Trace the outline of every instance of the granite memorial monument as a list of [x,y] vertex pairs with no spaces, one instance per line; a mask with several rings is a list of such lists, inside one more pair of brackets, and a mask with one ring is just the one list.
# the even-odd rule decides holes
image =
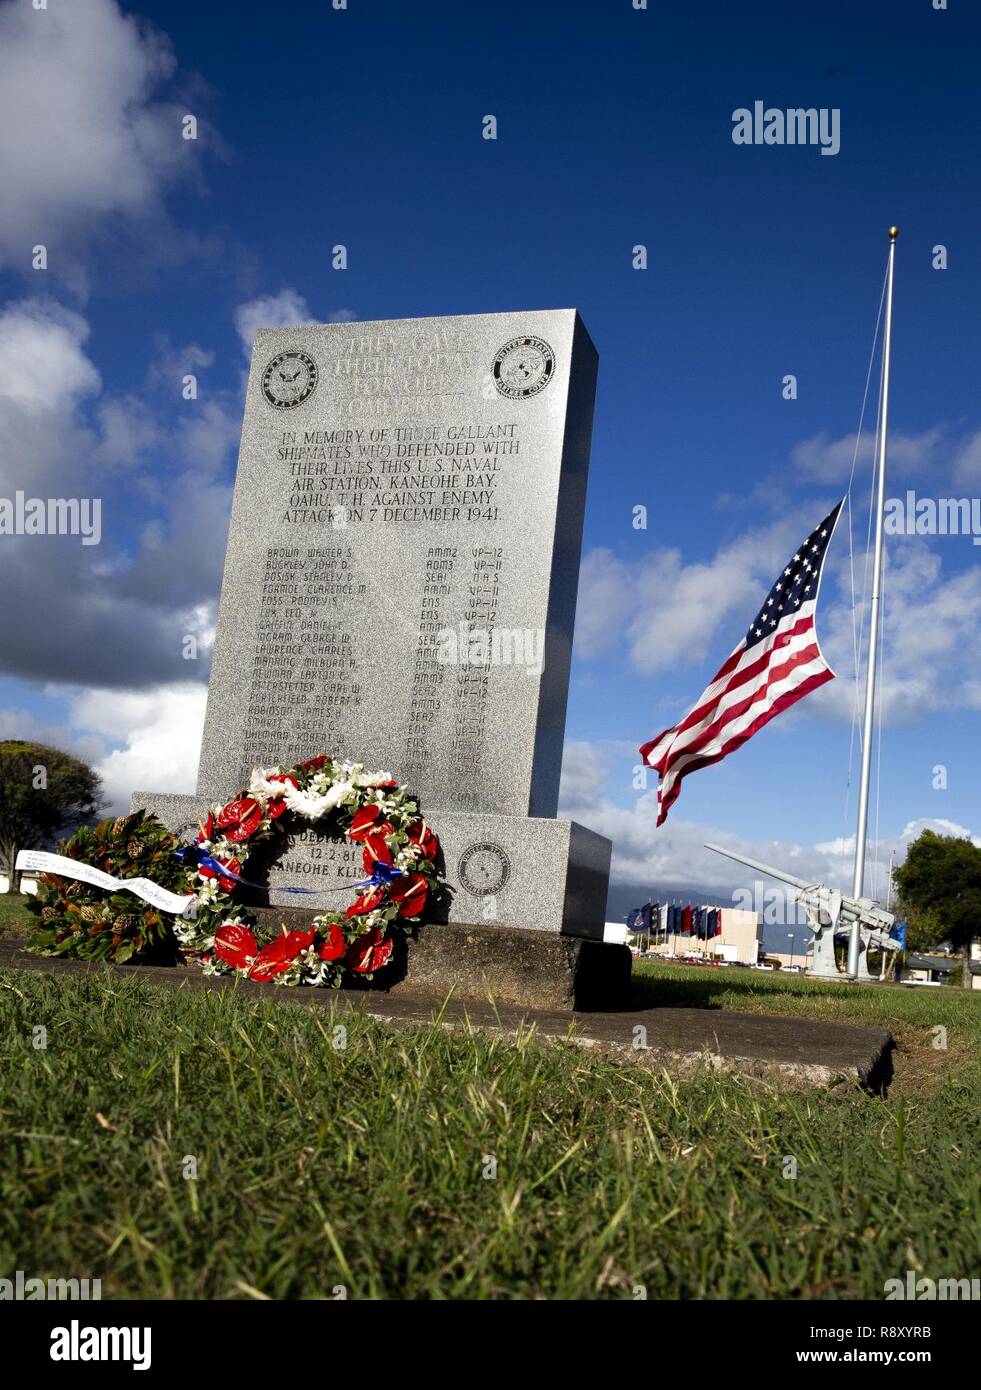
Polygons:
[[[321,751],[387,770],[418,793],[423,812],[441,839],[451,897],[447,920],[482,932],[480,951],[493,957],[496,931],[545,932],[566,938],[602,940],[611,845],[593,831],[556,818],[597,363],[595,348],[574,309],[268,328],[255,337],[224,571],[196,798],[136,792],[132,803],[155,812],[173,830],[190,835],[210,802],[225,799],[246,783],[251,766],[293,762]],[[269,870],[268,904],[296,907],[285,886],[314,889],[303,905],[338,907],[338,887],[362,878],[361,849],[301,827]]]

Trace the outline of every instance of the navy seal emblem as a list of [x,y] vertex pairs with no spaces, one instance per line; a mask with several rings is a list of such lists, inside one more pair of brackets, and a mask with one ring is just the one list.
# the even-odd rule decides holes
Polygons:
[[317,386],[319,374],[317,365],[307,353],[300,351],[289,351],[278,354],[267,366],[262,374],[262,391],[268,403],[278,410],[288,410],[297,407],[309,398]]

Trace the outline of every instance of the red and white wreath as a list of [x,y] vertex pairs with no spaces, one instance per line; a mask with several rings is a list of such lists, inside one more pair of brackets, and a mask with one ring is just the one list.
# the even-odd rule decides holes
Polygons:
[[[196,846],[183,850],[195,899],[190,911],[174,922],[182,952],[201,960],[207,973],[237,973],[254,981],[340,987],[347,974],[368,980],[391,961],[398,933],[409,934],[423,916],[430,896],[442,881],[436,866],[439,843],[408,792],[388,772],[366,773],[362,765],[320,755],[290,767],[254,768],[248,787],[228,803],[214,806],[200,828]],[[233,898],[253,847],[284,829],[283,817],[329,826],[362,848],[365,876],[355,901],[342,910],[322,912],[303,930],[283,930],[273,939],[262,944],[234,906]]]

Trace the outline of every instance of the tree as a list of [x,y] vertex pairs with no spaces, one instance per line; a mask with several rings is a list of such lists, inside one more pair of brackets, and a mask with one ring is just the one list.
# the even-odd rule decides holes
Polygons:
[[899,896],[899,905],[917,924],[917,944],[938,944],[940,939],[948,939],[955,950],[960,950],[965,958],[964,983],[969,989],[971,984],[969,968],[970,944],[981,932],[981,850],[970,839],[941,835],[925,829],[908,847],[906,861],[894,870],[894,877]]
[[941,916],[935,906],[922,908],[900,898],[896,908],[898,917],[905,920],[907,924],[906,945],[907,951],[927,953],[939,947],[949,936]]
[[14,740],[0,741],[0,863],[6,862],[8,870],[8,892],[17,892],[20,879],[14,868],[19,849],[40,847],[95,814],[101,802],[101,783],[97,775],[86,763],[71,755],[44,744]]

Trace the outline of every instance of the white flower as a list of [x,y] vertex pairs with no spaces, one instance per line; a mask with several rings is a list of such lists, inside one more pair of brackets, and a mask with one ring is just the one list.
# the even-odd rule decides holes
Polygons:
[[341,782],[328,787],[322,795],[311,794],[310,790],[303,791],[297,788],[287,787],[283,795],[288,809],[308,820],[318,820],[343,802],[353,789],[350,784]]
[[276,768],[270,769],[254,769],[249,783],[248,794],[264,808],[267,802],[271,799],[282,795],[283,789],[283,782],[270,782],[269,776],[276,773]]
[[359,928],[358,936],[362,936],[375,929],[381,929],[386,925],[381,911],[377,909],[365,914],[361,914],[351,923]]
[[387,782],[395,780],[392,774],[386,771],[380,771],[373,773],[367,773],[359,772],[353,779],[357,786],[364,788],[378,787]]

